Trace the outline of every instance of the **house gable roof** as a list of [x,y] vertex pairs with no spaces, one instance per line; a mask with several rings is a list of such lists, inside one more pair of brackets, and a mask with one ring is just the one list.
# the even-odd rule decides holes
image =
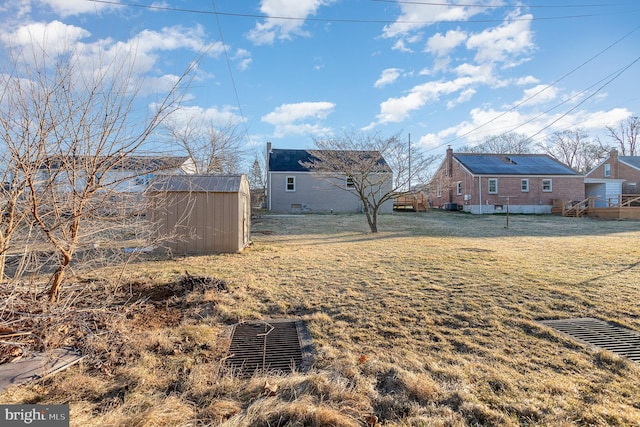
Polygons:
[[152,192],[202,192],[225,193],[233,193],[240,192],[242,188],[242,175],[159,175],[154,178],[149,185],[147,191]]
[[78,156],[74,157],[70,156],[64,157],[55,156],[47,159],[38,167],[41,169],[60,169],[66,164],[76,164],[80,165],[86,162],[91,162],[95,160],[113,165],[111,170],[133,170],[143,172],[164,171],[179,168],[189,161],[189,156],[127,156],[123,158],[116,157],[100,156],[96,158],[85,156]]
[[[312,153],[320,151],[318,150],[284,149],[272,149],[269,153],[269,172],[310,172],[309,168],[303,166],[301,163],[312,163],[320,160]],[[345,151],[349,156],[349,153],[356,153],[364,158],[379,158],[378,163],[380,167],[380,172],[386,172],[391,173],[391,169],[378,151]]]
[[619,156],[618,159],[621,162],[627,165],[636,169],[640,170],[640,156]]
[[473,174],[486,175],[564,175],[579,176],[580,174],[562,163],[545,154],[487,154],[465,153],[454,153],[453,157]]

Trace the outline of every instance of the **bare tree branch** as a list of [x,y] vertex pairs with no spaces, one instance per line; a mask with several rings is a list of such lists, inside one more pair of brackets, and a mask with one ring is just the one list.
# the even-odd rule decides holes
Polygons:
[[378,231],[377,221],[380,208],[387,202],[409,191],[409,182],[417,182],[416,178],[423,175],[435,158],[426,157],[417,151],[412,154],[412,165],[410,171],[408,165],[409,160],[407,146],[397,136],[385,137],[378,134],[366,134],[354,132],[344,132],[339,138],[314,141],[318,150],[308,150],[314,157],[311,161],[301,164],[315,173],[317,177],[340,189],[354,193],[360,200],[370,228],[373,233]]

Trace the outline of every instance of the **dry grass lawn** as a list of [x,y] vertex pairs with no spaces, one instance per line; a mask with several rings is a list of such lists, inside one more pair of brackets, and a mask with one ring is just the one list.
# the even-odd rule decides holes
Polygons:
[[[640,364],[580,344],[534,322],[539,319],[595,317],[640,331],[640,222],[602,221],[544,216],[511,216],[508,229],[505,216],[480,216],[434,211],[426,213],[396,213],[380,217],[379,234],[370,234],[363,215],[260,216],[253,220],[253,246],[241,254],[149,260],[129,266],[124,284],[108,279],[120,275],[116,267],[87,273],[62,290],[68,298],[55,310],[36,300],[31,320],[47,344],[74,344],[89,355],[83,363],[53,377],[0,393],[0,403],[70,403],[73,426],[372,426],[640,426]],[[238,379],[223,366],[231,325],[241,320],[298,317],[306,318],[317,351],[311,371]],[[213,289],[177,290],[174,283],[185,273],[218,278],[229,284],[226,293]],[[5,326],[25,296],[15,289],[2,291],[16,300],[3,308]],[[266,382],[279,386],[274,396],[264,391]],[[46,324],[33,319],[53,312]],[[74,314],[67,323],[58,319]]]

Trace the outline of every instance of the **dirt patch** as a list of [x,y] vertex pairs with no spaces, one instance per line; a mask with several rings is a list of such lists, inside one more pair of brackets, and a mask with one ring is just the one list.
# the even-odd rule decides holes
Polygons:
[[122,286],[115,292],[106,290],[106,283],[78,283],[65,286],[65,294],[70,299],[51,306],[46,300],[46,293],[41,292],[34,295],[33,289],[25,288],[23,292],[17,287],[0,287],[0,299],[4,302],[0,316],[0,364],[15,361],[31,353],[64,346],[76,348],[83,354],[91,354],[98,358],[105,348],[117,348],[126,341],[125,337],[131,332],[152,330],[177,326],[186,318],[202,318],[203,314],[214,314],[215,303],[204,298],[205,291],[228,292],[229,286],[225,281],[212,277],[191,275],[187,273],[176,280],[165,284],[155,284],[138,281]]

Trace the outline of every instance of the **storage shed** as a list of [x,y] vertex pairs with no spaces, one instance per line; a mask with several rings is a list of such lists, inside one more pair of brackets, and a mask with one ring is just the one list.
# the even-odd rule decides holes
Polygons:
[[249,183],[246,175],[165,175],[154,178],[147,190],[148,216],[155,225],[158,238],[170,236],[165,245],[176,254],[229,253],[242,251],[250,242],[250,224],[251,212]]

